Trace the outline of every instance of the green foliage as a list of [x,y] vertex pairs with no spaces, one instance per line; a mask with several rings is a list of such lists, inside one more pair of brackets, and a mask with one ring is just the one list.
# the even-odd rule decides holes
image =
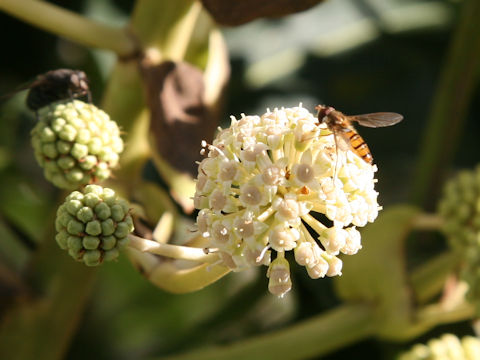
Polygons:
[[399,339],[405,336],[407,331],[413,320],[411,293],[409,287],[405,255],[405,245],[406,239],[412,228],[412,222],[419,213],[419,208],[403,205],[399,205],[383,211],[376,222],[362,231],[362,238],[366,239],[361,251],[343,264],[343,276],[335,281],[336,288],[340,297],[347,301],[375,304],[376,314],[374,322],[379,336],[391,339]]

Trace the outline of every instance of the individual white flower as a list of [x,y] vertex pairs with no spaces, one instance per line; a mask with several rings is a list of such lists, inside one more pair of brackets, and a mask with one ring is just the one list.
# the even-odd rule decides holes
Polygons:
[[334,226],[324,230],[319,238],[320,243],[322,244],[325,250],[329,253],[334,255],[338,255],[341,249],[346,246],[347,235],[348,235],[347,231],[341,228]]
[[303,266],[312,267],[317,263],[321,255],[322,250],[320,248],[317,243],[308,241],[302,241],[295,249],[295,259],[298,264]]
[[352,255],[357,253],[361,248],[361,235],[359,231],[354,226],[345,229],[346,233],[346,238],[345,245],[339,250],[343,253],[348,255]]
[[307,266],[307,272],[309,276],[313,279],[323,278],[328,273],[330,266],[330,265],[324,258],[320,258],[318,261],[311,266]]
[[240,238],[246,241],[255,240],[258,235],[265,232],[268,228],[268,226],[262,222],[257,220],[253,212],[249,211],[245,211],[243,215],[235,218],[233,225],[235,234]]
[[300,239],[300,234],[298,230],[294,228],[280,224],[271,229],[269,233],[269,243],[271,248],[277,251],[289,251],[295,248],[297,244],[296,242]]
[[270,265],[267,275],[269,278],[268,290],[273,294],[282,297],[291,289],[292,284],[290,276],[290,270],[288,261],[282,257],[277,257]]
[[[243,116],[238,120],[232,117],[230,127],[220,131],[211,145],[203,144],[208,151],[206,158],[200,162],[194,204],[200,211],[197,218],[198,232],[216,249],[223,264],[237,272],[252,266],[268,265],[269,291],[282,297],[292,287],[288,262],[285,257],[286,251],[294,251],[296,263],[305,266],[311,278],[341,275],[342,262],[337,256],[341,253],[353,256],[361,247],[360,234],[356,228],[375,220],[378,214],[377,193],[374,189],[376,166],[368,163],[349,150],[337,147],[333,135],[324,124],[319,124],[318,119],[307,110],[300,107],[269,110],[261,116]],[[321,216],[328,218],[333,224],[320,222]]]
[[291,182],[299,187],[306,187],[310,190],[317,191],[320,189],[320,185],[319,180],[329,168],[324,165],[326,164],[321,161],[322,159],[317,163],[316,155],[312,154],[311,148],[302,153],[300,163],[293,165],[291,172]]

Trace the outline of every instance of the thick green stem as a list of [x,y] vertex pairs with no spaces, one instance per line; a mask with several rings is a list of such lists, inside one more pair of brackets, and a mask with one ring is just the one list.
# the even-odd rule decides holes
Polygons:
[[433,259],[422,265],[413,272],[410,278],[416,302],[422,304],[439,294],[444,286],[447,276],[452,273],[452,272],[458,264],[459,260],[457,256],[452,252],[446,252],[446,253],[439,255]]
[[407,338],[412,339],[417,337],[437,326],[445,324],[463,321],[470,319],[475,315],[474,306],[466,302],[462,302],[450,308],[440,303],[428,306],[417,311],[416,316],[416,323],[409,329],[409,333],[407,334]]
[[169,292],[179,294],[197,291],[217,281],[224,276],[228,274],[231,270],[225,266],[206,263],[188,268],[186,268],[184,263],[179,266],[179,263],[170,259],[159,258],[149,253],[139,251],[133,247],[129,247],[127,253],[133,264],[156,286]]
[[[193,0],[178,0],[174,1],[166,0],[144,0],[138,1],[133,13],[131,23],[135,33],[139,38],[145,49],[152,47],[158,50],[163,59],[181,60],[185,52],[185,48],[188,44],[194,24],[198,15],[198,11],[193,5],[193,13],[189,16],[192,11]],[[175,53],[178,49],[179,53]]]
[[136,53],[136,45],[132,36],[128,33],[126,29],[113,27],[93,21],[75,13],[57,6],[43,1],[31,0],[0,0],[0,9],[11,15],[35,26],[83,45],[88,46],[111,50],[121,56],[128,56]]
[[448,169],[458,144],[474,89],[477,82],[478,69],[480,65],[480,32],[478,28],[478,20],[480,16],[480,0],[464,0],[459,25],[453,39],[434,99],[429,118],[424,134],[421,152],[414,178],[413,191],[411,199],[416,205],[430,206],[438,193],[442,178]]
[[120,160],[120,168],[115,171],[116,182],[121,184],[126,190],[125,196],[127,197],[134,192],[140,181],[142,169],[150,154],[150,148],[147,140],[149,124],[148,112],[146,110],[143,95],[142,85],[136,62],[131,61],[129,62],[118,62],[115,67],[110,77],[103,95],[102,108],[117,122],[124,133],[125,148]]
[[370,336],[374,333],[373,318],[374,309],[368,305],[359,304],[355,305],[345,305],[329,312],[278,331],[237,342],[231,345],[209,347],[181,355],[161,358],[165,360],[207,360],[211,359],[222,360],[239,360],[250,359],[275,360],[280,359],[284,360],[303,359],[321,356],[341,347]]

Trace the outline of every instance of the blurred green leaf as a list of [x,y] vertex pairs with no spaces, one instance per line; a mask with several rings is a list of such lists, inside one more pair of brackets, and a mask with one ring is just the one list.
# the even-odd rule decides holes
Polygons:
[[132,266],[123,256],[119,262],[101,268],[99,285],[94,292],[94,299],[90,315],[88,319],[89,329],[93,329],[108,343],[115,343],[115,350],[119,354],[137,354],[135,358],[142,358],[148,354],[152,355],[152,349],[171,349],[173,344],[183,343],[182,336],[194,332],[197,326],[215,318],[215,314],[226,306],[238,292],[238,278],[243,274],[236,274],[232,277],[225,277],[203,290],[192,293],[179,295],[171,294],[161,290],[149,283],[139,274],[132,270]]
[[0,197],[3,201],[0,201],[0,211],[7,220],[14,224],[23,232],[27,234],[33,240],[38,242],[42,236],[46,228],[45,215],[51,212],[53,207],[51,201],[40,187],[29,181],[27,177],[19,173],[5,171],[0,174]]
[[29,257],[29,252],[25,245],[21,241],[20,237],[15,234],[7,225],[2,217],[0,217],[0,256],[2,260],[6,262],[7,265],[19,271],[24,268],[24,266]]
[[343,275],[335,279],[336,288],[341,298],[350,302],[368,302],[376,305],[376,319],[379,335],[388,338],[397,338],[403,336],[403,330],[407,328],[411,322],[411,296],[409,288],[404,247],[405,240],[410,231],[413,219],[419,213],[419,209],[405,205],[397,205],[382,212],[375,223],[368,225],[362,232],[362,238],[363,248],[354,256],[344,257]]
[[61,359],[68,348],[71,339],[82,317],[84,307],[89,297],[95,277],[96,271],[74,261],[57,246],[53,233],[53,216],[52,212],[43,214],[43,218],[50,226],[50,231],[44,235],[38,250],[33,257],[25,277],[29,279],[30,291],[28,297],[24,296],[18,299],[8,311],[0,325],[0,359]]

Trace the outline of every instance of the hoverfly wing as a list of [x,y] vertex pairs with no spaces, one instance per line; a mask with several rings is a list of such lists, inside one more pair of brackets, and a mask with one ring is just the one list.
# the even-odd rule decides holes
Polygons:
[[377,112],[379,113],[374,113],[358,115],[350,116],[348,118],[349,120],[358,122],[362,126],[375,128],[380,127],[384,127],[393,125],[399,122],[403,119],[403,116],[397,113],[389,112]]
[[36,85],[37,81],[38,80],[34,79],[33,80],[25,82],[25,83],[18,85],[15,89],[8,93],[0,95],[0,100],[1,102],[9,100],[10,98],[14,96],[18,93],[27,90],[31,89],[32,87]]
[[330,129],[331,132],[334,137],[335,143],[336,148],[337,148],[343,151],[347,151],[347,150],[351,149],[351,146],[345,135],[345,133],[351,131],[350,128],[344,127],[346,128],[339,127],[338,128],[334,128]]

